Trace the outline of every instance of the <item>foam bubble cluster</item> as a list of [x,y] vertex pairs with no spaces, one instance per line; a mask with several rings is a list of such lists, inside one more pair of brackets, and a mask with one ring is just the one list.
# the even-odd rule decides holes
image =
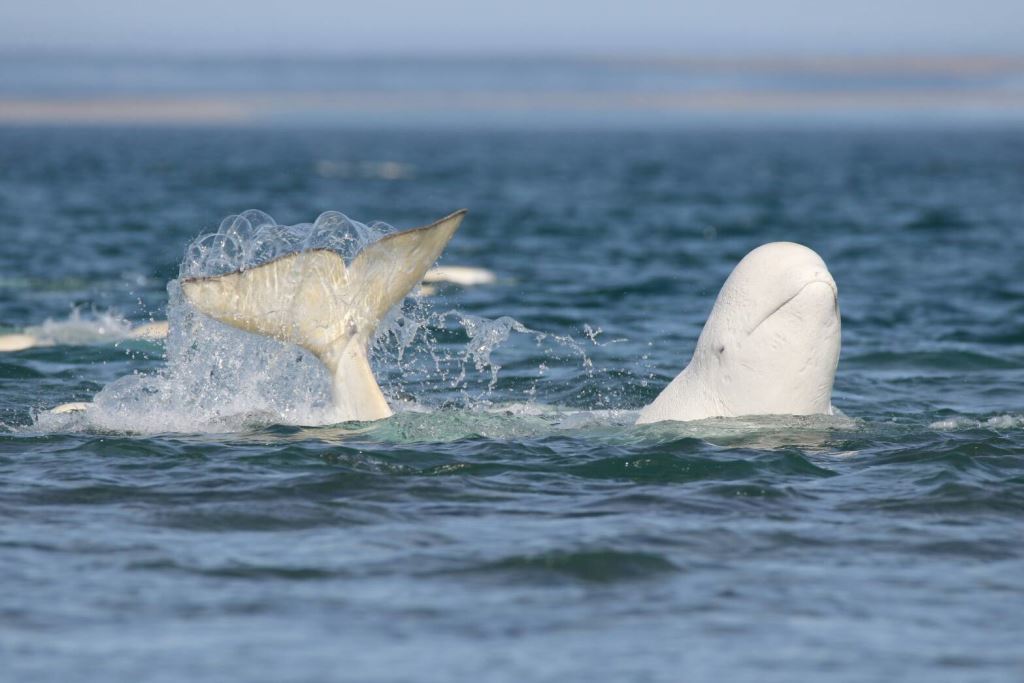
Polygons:
[[367,245],[394,230],[390,225],[378,222],[367,225],[350,219],[342,213],[334,211],[322,213],[313,224],[279,225],[269,214],[256,210],[249,210],[240,214],[229,216],[222,221],[217,231],[197,237],[187,248],[179,270],[179,277],[184,278],[220,275],[266,263],[286,254],[314,249],[327,249],[339,253],[348,261]]

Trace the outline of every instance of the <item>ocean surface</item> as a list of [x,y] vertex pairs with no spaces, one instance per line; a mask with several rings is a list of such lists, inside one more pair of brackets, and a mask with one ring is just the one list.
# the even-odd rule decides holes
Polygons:
[[[1024,139],[1021,129],[902,129],[576,131],[116,127],[0,129],[0,333],[29,330],[47,345],[0,356],[0,680],[21,681],[1021,681],[1024,677]],[[319,425],[327,380],[308,354],[194,318],[171,290],[189,242],[230,215],[257,208],[284,225],[311,223],[325,210],[402,229],[425,224],[463,206],[470,212],[440,262],[491,269],[497,282],[473,287],[443,286],[393,312],[374,348],[374,365],[397,415],[375,424]],[[839,287],[844,337],[831,417],[761,418],[633,426],[637,413],[684,366],[724,277],[748,250],[772,240],[798,240],[822,254]],[[131,325],[171,317],[167,343],[125,338]],[[47,415],[59,403],[96,400],[85,415]]]

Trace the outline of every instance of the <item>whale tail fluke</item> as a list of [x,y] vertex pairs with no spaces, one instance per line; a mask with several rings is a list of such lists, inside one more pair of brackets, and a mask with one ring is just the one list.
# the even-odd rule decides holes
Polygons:
[[182,292],[197,310],[228,325],[307,348],[323,362],[334,377],[334,403],[342,420],[373,420],[392,415],[373,376],[367,357],[367,347],[382,317],[419,283],[459,226],[466,212],[462,209],[430,225],[388,235],[362,249],[347,267],[342,256],[330,250],[313,250],[286,255],[262,265],[223,275],[182,280]]

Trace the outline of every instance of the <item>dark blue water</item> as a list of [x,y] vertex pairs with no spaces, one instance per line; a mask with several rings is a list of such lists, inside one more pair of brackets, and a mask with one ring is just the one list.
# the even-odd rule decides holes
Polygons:
[[[10,332],[46,322],[54,345],[0,356],[0,672],[5,680],[453,680],[1020,681],[1024,673],[1024,289],[1024,138],[1019,131],[545,133],[72,129],[0,129],[0,323]],[[118,426],[36,417],[46,407],[99,396],[124,375],[158,376],[166,363],[161,343],[104,340],[109,327],[166,316],[167,289],[189,240],[234,212],[259,207],[283,223],[310,222],[324,209],[411,228],[464,206],[471,212],[441,262],[486,267],[499,276],[496,285],[443,289],[411,312],[429,328],[401,356],[383,340],[375,364],[398,415],[375,425],[305,427],[240,404],[214,428],[183,428],[179,406],[123,407]],[[721,281],[748,249],[778,238],[806,243],[824,256],[839,286],[844,336],[834,402],[849,418],[761,419],[633,428],[634,415],[684,366]],[[476,357],[466,316],[511,317],[523,325]]]

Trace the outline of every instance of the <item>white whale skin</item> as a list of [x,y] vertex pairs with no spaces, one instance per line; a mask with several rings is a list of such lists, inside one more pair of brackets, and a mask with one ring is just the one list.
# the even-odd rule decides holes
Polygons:
[[755,248],[738,263],[721,289],[698,340],[689,365],[639,414],[638,425],[668,420],[682,421],[749,415],[797,415],[832,414],[831,394],[840,351],[840,317],[837,287],[823,260],[812,249],[790,242],[774,242]]

